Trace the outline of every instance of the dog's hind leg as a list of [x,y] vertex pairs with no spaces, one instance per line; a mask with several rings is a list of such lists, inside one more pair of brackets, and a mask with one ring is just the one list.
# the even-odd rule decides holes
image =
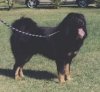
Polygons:
[[15,78],[17,80],[19,80],[23,78],[24,77],[23,70],[23,66],[19,64],[15,63],[13,70],[14,70]]
[[23,58],[22,55],[20,58],[20,56],[16,58],[15,59],[15,64],[13,69],[14,71],[15,79],[18,80],[23,79],[24,75],[23,72],[23,66],[24,66],[27,61],[28,63],[28,61],[32,56],[33,55],[28,56],[26,54]]

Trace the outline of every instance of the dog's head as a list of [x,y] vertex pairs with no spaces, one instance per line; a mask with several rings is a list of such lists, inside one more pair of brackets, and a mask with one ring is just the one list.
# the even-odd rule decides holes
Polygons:
[[79,13],[70,13],[66,16],[68,17],[65,17],[60,26],[59,25],[60,30],[63,30],[67,36],[79,39],[84,39],[87,35],[86,22],[84,15]]

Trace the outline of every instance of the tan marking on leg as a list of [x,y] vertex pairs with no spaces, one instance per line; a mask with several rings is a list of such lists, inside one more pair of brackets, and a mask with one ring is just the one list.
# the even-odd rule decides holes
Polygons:
[[24,76],[23,72],[23,68],[21,66],[20,69],[20,77],[23,78]]
[[16,80],[20,80],[23,79],[24,75],[23,72],[23,68],[22,67],[18,67],[16,70],[15,74],[15,78]]
[[65,68],[65,79],[67,80],[71,80],[70,71],[70,64],[66,64],[64,70]]
[[58,78],[60,83],[64,83],[65,81],[65,75],[60,73],[59,72]]
[[20,79],[20,73],[19,75],[20,69],[20,67],[18,67],[15,72],[15,79],[18,80]]

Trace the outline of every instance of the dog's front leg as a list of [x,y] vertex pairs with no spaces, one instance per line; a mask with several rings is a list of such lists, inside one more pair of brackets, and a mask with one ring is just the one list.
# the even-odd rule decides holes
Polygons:
[[66,63],[64,67],[65,73],[65,79],[67,80],[71,80],[70,68],[70,64],[68,62],[67,65]]
[[65,74],[64,67],[64,63],[62,62],[57,61],[56,63],[57,67],[58,75],[58,79],[60,83],[64,83],[65,81]]

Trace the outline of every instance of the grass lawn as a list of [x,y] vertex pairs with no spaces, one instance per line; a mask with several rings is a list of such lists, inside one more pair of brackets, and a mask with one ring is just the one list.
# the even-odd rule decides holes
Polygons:
[[0,11],[0,18],[4,20],[10,24],[15,20],[21,17],[22,16],[29,17],[36,21],[40,26],[56,26],[68,13],[73,12],[83,13],[85,15],[87,22],[88,36],[85,42],[78,55],[73,59],[72,68],[72,74],[73,80],[71,81],[69,81],[62,85],[59,84],[57,79],[57,75],[56,66],[54,61],[50,60],[39,55],[34,56],[24,67],[25,79],[23,80],[18,81],[13,79],[12,74],[12,70],[14,62],[14,59],[12,54],[9,40],[11,33],[11,31],[4,25],[0,23],[0,92],[100,92],[100,9],[93,8],[89,7],[90,8],[83,8],[63,7],[59,9],[26,9],[28,8],[13,9],[9,11],[4,10]]

